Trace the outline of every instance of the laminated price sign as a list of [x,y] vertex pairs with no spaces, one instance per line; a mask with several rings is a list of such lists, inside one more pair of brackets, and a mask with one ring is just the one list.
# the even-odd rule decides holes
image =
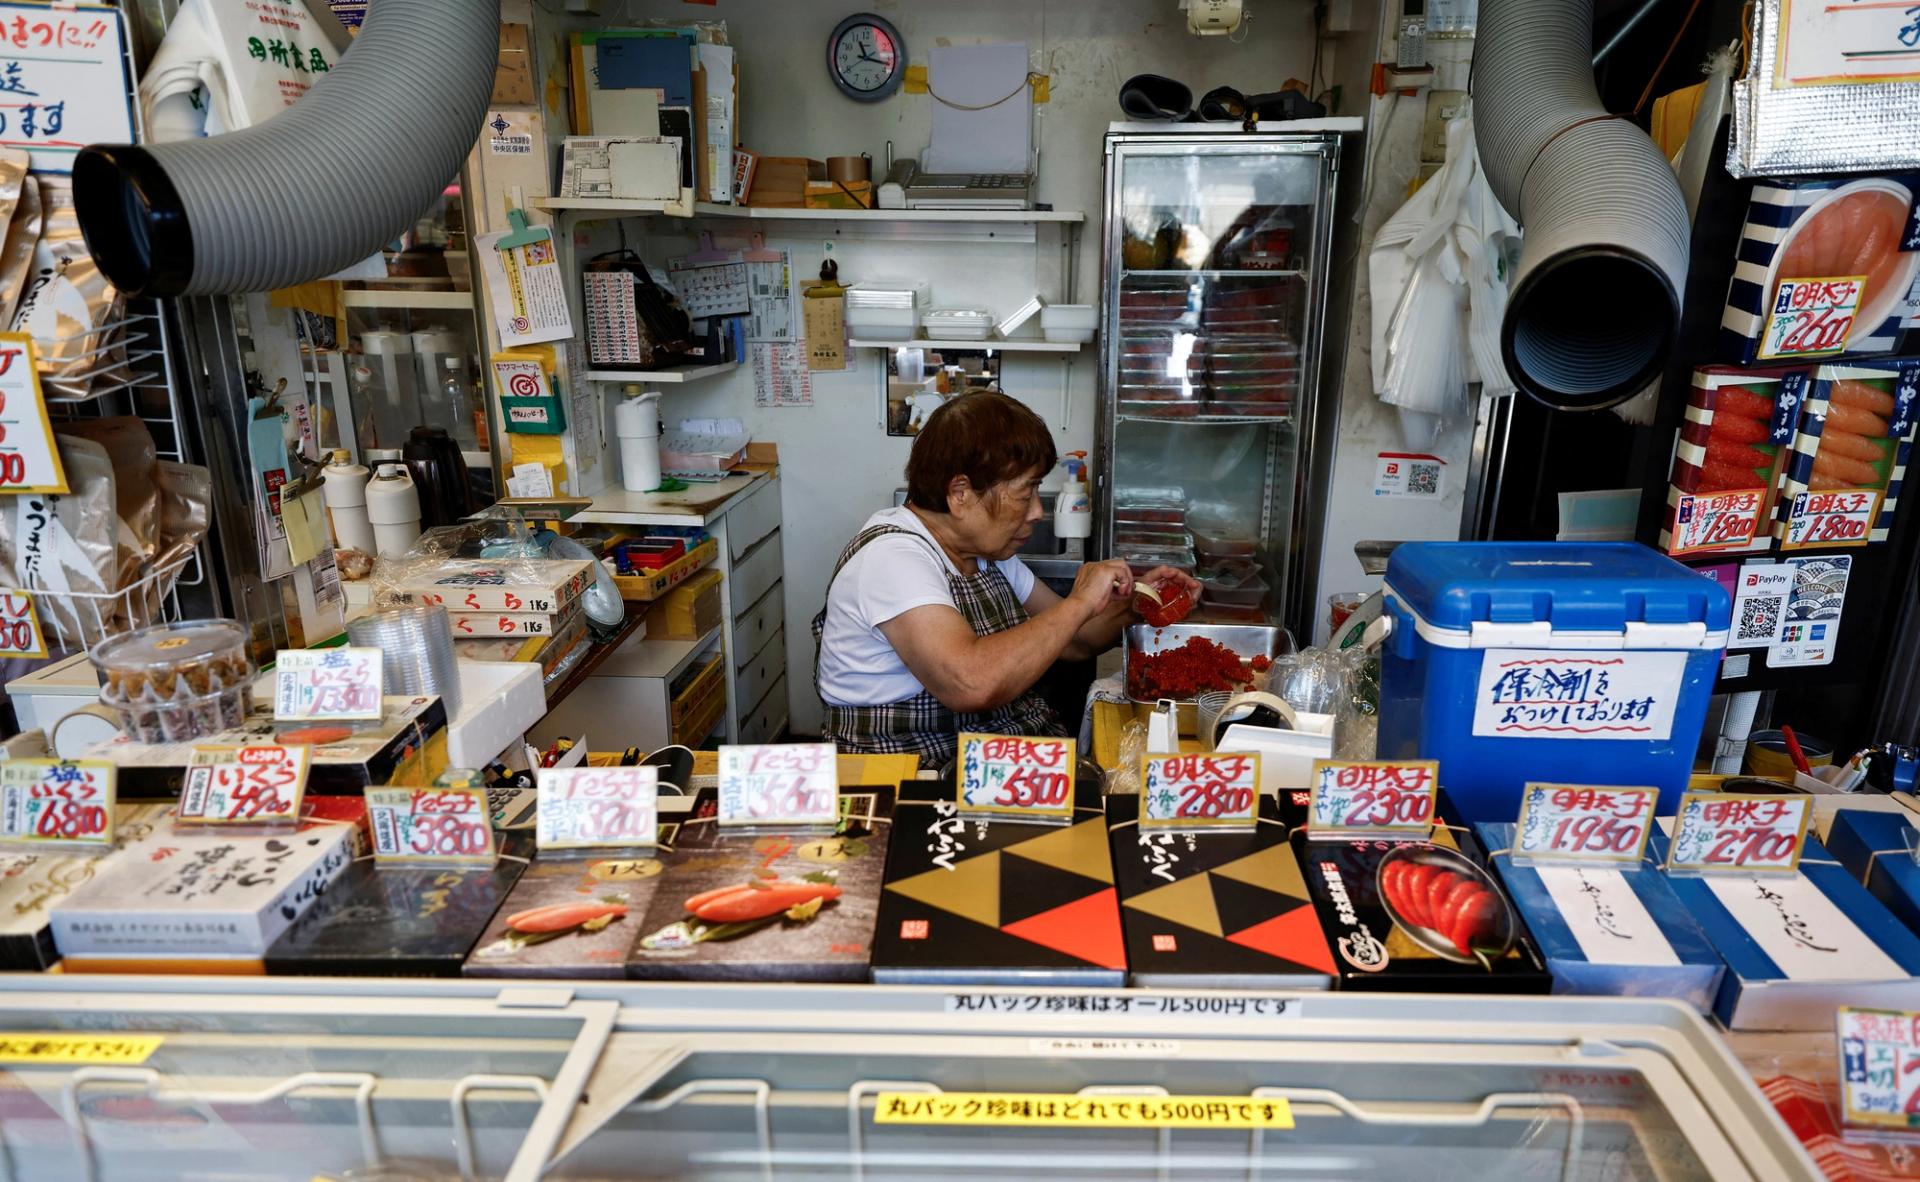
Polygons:
[[1050,820],[1070,820],[1073,808],[1073,779],[1076,760],[1076,743],[1073,739],[1007,736],[964,732],[958,736],[959,770],[956,803],[961,812]]
[[723,826],[758,825],[834,825],[838,823],[838,771],[836,747],[831,743],[807,744],[720,746],[718,766],[718,823]]
[[1880,508],[1881,494],[1878,490],[1855,489],[1851,490],[1802,492],[1795,496],[1789,512],[1786,535],[1781,544],[1781,550],[1868,545],[1871,528]]
[[1675,527],[1670,536],[1669,553],[1675,555],[1745,548],[1754,538],[1758,529],[1765,490],[1757,488],[1708,494],[1682,494],[1676,508]]
[[288,722],[336,721],[376,721],[381,718],[383,702],[383,652],[372,647],[343,647],[319,650],[280,650],[276,663],[275,721]]
[[1690,792],[1683,797],[1675,821],[1667,869],[1671,872],[1765,872],[1788,873],[1797,869],[1811,812],[1811,801],[1806,797],[1782,797]]
[[0,763],[0,841],[48,843],[78,843],[105,846],[112,844],[117,769],[111,762],[92,760],[9,760]]
[[579,848],[655,846],[658,832],[657,798],[658,768],[651,766],[581,767],[537,770],[536,838],[539,850]]
[[1837,1011],[1838,1056],[1844,1125],[1909,1130],[1920,1127],[1920,1013],[1848,1008]]
[[297,823],[310,766],[311,747],[304,744],[282,745],[198,746],[193,749],[181,794],[178,812],[180,820],[211,824],[240,823]]
[[491,864],[496,854],[485,788],[386,788],[367,788],[365,795],[376,860],[402,862],[446,862]]
[[1761,359],[1818,357],[1843,352],[1855,320],[1866,280],[1865,276],[1782,279],[1757,353]]
[[1424,837],[1431,832],[1435,819],[1434,800],[1438,785],[1437,761],[1371,761],[1359,762],[1315,760],[1311,774],[1308,829],[1313,832]]
[[21,591],[0,591],[0,658],[16,657],[34,659],[44,658],[47,654],[32,595]]
[[1637,866],[1643,855],[1659,795],[1656,788],[1528,783],[1524,791],[1512,852],[1513,858],[1544,862],[1606,863]]
[[1207,755],[1150,755],[1145,759],[1140,819],[1141,828],[1252,828],[1257,824],[1260,756],[1248,753]]

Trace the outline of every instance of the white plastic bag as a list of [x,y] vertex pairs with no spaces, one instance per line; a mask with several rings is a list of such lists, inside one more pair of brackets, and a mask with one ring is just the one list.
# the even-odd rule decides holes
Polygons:
[[261,4],[254,0],[184,0],[141,84],[140,93],[150,142],[167,142],[237,130],[262,122],[291,104],[337,64],[341,53],[327,28],[305,4]]

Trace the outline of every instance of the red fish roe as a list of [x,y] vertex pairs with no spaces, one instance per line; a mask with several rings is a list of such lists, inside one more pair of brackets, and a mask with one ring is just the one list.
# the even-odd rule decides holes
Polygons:
[[1235,689],[1251,683],[1252,677],[1241,657],[1228,648],[1202,637],[1192,637],[1179,647],[1150,654],[1133,654],[1129,664],[1129,694],[1137,700],[1156,700],[1160,698],[1190,699],[1203,692]]

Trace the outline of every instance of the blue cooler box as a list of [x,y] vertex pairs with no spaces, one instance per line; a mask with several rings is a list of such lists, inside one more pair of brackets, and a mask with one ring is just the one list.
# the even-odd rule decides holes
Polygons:
[[1393,551],[1385,581],[1385,615],[1393,622],[1382,655],[1378,757],[1438,759],[1441,781],[1465,821],[1510,821],[1517,816],[1523,787],[1528,781],[1658,787],[1660,812],[1672,813],[1687,786],[1729,624],[1730,598],[1723,586],[1648,548],[1632,543],[1408,543]]
[[1724,970],[1722,959],[1668,885],[1666,877],[1651,859],[1625,866],[1516,865],[1509,853],[1517,827],[1514,823],[1480,823],[1473,827],[1481,845],[1494,853],[1490,859],[1546,959],[1556,994],[1665,997],[1687,1002],[1702,1012],[1711,1012]]

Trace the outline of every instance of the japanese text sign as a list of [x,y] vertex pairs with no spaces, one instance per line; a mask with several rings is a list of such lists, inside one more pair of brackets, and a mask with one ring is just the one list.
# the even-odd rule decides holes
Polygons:
[[[24,334],[0,332],[0,493],[65,493],[70,490],[55,442],[38,374],[32,337]],[[5,104],[0,102],[0,117],[4,117]]]
[[1812,807],[1808,797],[1783,797],[1691,792],[1684,795],[1675,819],[1668,871],[1714,872],[1791,872],[1797,868]]
[[1865,287],[1865,276],[1816,278],[1783,278],[1778,284],[1774,304],[1769,311],[1758,354],[1761,359],[1814,357],[1839,353],[1845,349]]
[[836,749],[832,743],[804,744],[721,746],[718,763],[718,823],[722,825],[830,825],[838,823],[838,771]]
[[1076,743],[1073,739],[1009,736],[963,732],[958,737],[957,807],[963,812],[988,813],[1031,818],[1063,820],[1072,817]]
[[1259,755],[1248,753],[1203,755],[1149,755],[1144,762],[1144,784],[1139,823],[1144,828],[1251,828],[1256,826],[1259,800]]
[[365,794],[376,859],[406,862],[492,863],[494,856],[494,843],[485,788],[387,788],[368,788]]
[[1846,1008],[1837,1011],[1837,1028],[1843,1124],[1857,1126],[1876,1126],[1903,1129],[1920,1128],[1920,1013]]
[[28,592],[0,590],[0,658],[17,657],[36,659],[46,657],[45,643],[37,616],[33,598]]
[[1781,543],[1781,550],[1867,545],[1869,541],[1871,528],[1880,506],[1882,492],[1871,489],[1851,489],[1834,491],[1806,491],[1797,494],[1790,507],[1785,536]]
[[212,824],[231,823],[297,823],[311,760],[311,747],[305,744],[263,745],[194,747],[181,791],[178,815],[181,820]]
[[82,4],[51,8],[43,3],[0,3],[0,93],[7,97],[0,105],[0,145],[30,152],[34,172],[69,173],[78,150],[89,143],[127,143],[135,140],[124,60],[124,30],[119,12],[110,5]]
[[117,770],[111,762],[91,760],[9,760],[0,763],[0,840],[48,843],[81,843],[104,846],[112,843]]
[[1663,742],[1671,737],[1675,709],[1684,684],[1687,654],[1680,651],[1567,652],[1549,649],[1486,649],[1484,653],[1475,702],[1472,733],[1477,737],[1544,739],[1565,738]]
[[543,768],[537,771],[536,837],[539,850],[620,846],[655,846],[658,839],[658,769],[652,766],[576,767],[564,769]]
[[94,1034],[65,1034],[42,1031],[0,1031],[0,1063],[15,1063],[19,1062],[132,1066],[144,1063],[164,1043],[164,1035],[125,1035],[102,1032]]
[[283,650],[278,653],[276,670],[275,721],[379,720],[383,703],[383,654],[381,649],[368,647],[345,647],[316,650]]
[[1435,822],[1434,798],[1438,787],[1438,764],[1434,761],[1384,761],[1358,762],[1315,760],[1311,773],[1308,830],[1426,836]]
[[1675,555],[1744,548],[1751,543],[1758,529],[1766,490],[1756,488],[1707,494],[1682,494],[1675,511],[1675,525],[1670,535],[1668,553]]
[[1643,855],[1658,799],[1656,788],[1529,783],[1523,791],[1521,809],[1511,852],[1514,857],[1543,861],[1637,865]]
[[1846,83],[1876,83],[1920,80],[1920,70],[1911,62],[1916,46],[1920,46],[1920,24],[1908,4],[1880,2],[1836,3],[1831,0],[1781,0],[1774,83],[1789,87]]
[[883,1092],[877,1095],[874,1120],[881,1124],[1073,1128],[1088,1129],[1291,1129],[1295,1125],[1286,1099],[1242,1096],[1126,1096],[1055,1093]]

